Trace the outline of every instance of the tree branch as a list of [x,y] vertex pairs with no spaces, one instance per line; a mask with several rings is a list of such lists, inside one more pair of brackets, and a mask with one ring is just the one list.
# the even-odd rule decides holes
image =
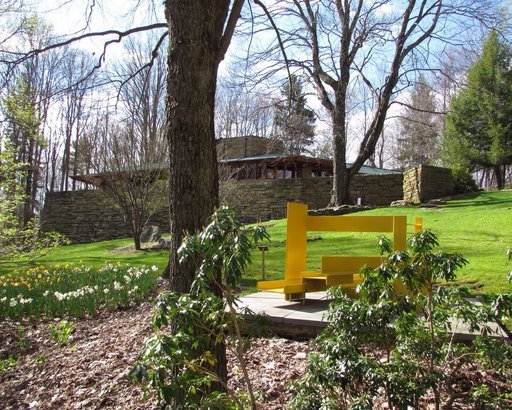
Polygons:
[[238,20],[245,0],[235,0],[232,8],[221,40],[221,44],[219,49],[218,62],[222,61],[224,58],[229,46]]
[[69,45],[87,38],[102,37],[110,35],[114,35],[118,36],[117,39],[107,41],[104,46],[105,51],[107,46],[113,43],[119,43],[123,38],[135,33],[157,29],[162,28],[168,29],[167,23],[155,23],[145,26],[141,26],[129,29],[125,31],[115,30],[109,30],[98,32],[93,32],[73,37],[63,41],[54,43],[46,46],[34,49],[24,54],[21,58],[12,61],[3,59],[0,60],[0,63],[4,63],[10,65],[10,66],[17,65],[33,57],[50,50]]

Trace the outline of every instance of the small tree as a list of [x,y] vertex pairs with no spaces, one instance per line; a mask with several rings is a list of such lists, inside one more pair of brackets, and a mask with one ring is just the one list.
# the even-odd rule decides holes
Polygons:
[[410,168],[419,165],[435,165],[439,157],[438,152],[439,148],[440,126],[440,115],[436,113],[436,105],[435,94],[427,80],[422,74],[412,91],[409,103],[406,107],[403,116],[400,120],[401,130],[401,134],[398,140],[398,149],[396,161],[401,168]]
[[175,328],[172,335],[160,334],[147,340],[143,349],[142,360],[133,368],[132,375],[136,380],[147,379],[151,387],[157,390],[158,398],[169,404],[181,394],[186,408],[234,408],[228,405],[230,398],[221,392],[227,391],[225,367],[219,369],[219,364],[212,352],[220,349],[231,348],[243,371],[251,409],[256,409],[256,402],[243,356],[246,344],[242,338],[237,310],[237,291],[243,273],[251,262],[251,249],[256,242],[269,238],[266,231],[260,227],[245,228],[237,218],[233,210],[222,207],[211,218],[208,225],[198,234],[186,237],[179,251],[180,261],[192,261],[197,270],[190,293],[182,294],[171,292],[162,294],[157,301],[153,322],[154,327],[163,329],[173,322]]
[[309,146],[313,144],[315,133],[315,122],[316,120],[314,112],[310,110],[306,107],[306,100],[301,79],[295,75],[291,75],[289,80],[283,86],[281,90],[281,94],[285,101],[276,104],[275,121],[276,133],[274,137],[282,141],[284,144],[288,154],[295,155],[299,155],[305,152]]
[[140,251],[141,247],[140,238],[142,231],[154,214],[162,209],[167,200],[168,181],[167,183],[168,166],[165,161],[167,154],[166,142],[161,139],[150,141],[142,138],[134,133],[133,129],[118,127],[110,130],[104,139],[103,146],[97,168],[101,178],[101,187],[114,201],[116,205],[120,207],[131,228],[135,249]]

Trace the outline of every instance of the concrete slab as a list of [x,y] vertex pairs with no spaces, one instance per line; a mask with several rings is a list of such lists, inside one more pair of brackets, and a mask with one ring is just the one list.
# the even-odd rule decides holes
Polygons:
[[[263,291],[247,295],[241,298],[241,307],[249,308],[255,314],[264,315],[269,319],[271,330],[278,335],[288,337],[314,337],[328,324],[324,316],[328,307],[329,301],[327,297],[327,292],[308,292],[304,305],[301,301],[285,301],[283,294]],[[478,334],[478,332],[470,332],[469,328],[462,323],[453,320],[452,327],[455,331],[455,340],[473,340]],[[491,335],[499,338],[510,339],[505,329],[496,323],[488,323],[486,324],[491,330]]]

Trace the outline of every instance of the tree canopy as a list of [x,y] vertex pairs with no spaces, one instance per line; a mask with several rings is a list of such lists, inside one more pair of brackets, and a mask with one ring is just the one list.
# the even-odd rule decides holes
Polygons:
[[484,43],[481,55],[467,73],[467,83],[452,100],[450,112],[446,115],[446,128],[443,141],[445,161],[450,166],[469,170],[486,169],[493,171],[497,187],[503,189],[506,166],[512,164],[512,48],[500,40],[497,32],[492,32]]
[[276,133],[275,137],[283,142],[288,153],[294,155],[300,155],[314,142],[315,130],[315,116],[314,112],[306,107],[306,98],[301,78],[292,74],[287,82],[281,87],[281,94],[285,101],[276,103],[275,125],[276,127]]
[[420,76],[412,91],[409,103],[406,107],[403,115],[400,120],[400,127],[401,134],[398,140],[397,161],[401,168],[408,168],[424,164],[434,165],[438,158],[438,154],[440,130],[440,115],[436,114],[436,97],[433,89],[425,76],[421,75]]

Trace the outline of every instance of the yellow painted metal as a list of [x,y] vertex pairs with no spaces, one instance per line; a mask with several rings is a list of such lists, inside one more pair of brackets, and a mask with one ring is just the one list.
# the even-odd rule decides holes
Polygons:
[[414,230],[415,234],[421,232],[423,228],[422,226],[423,224],[423,218],[421,217],[416,217],[415,219]]
[[296,280],[300,282],[301,278],[301,272],[306,271],[306,261],[307,231],[306,224],[308,205],[297,203],[288,203],[287,208],[287,228],[286,245],[285,268],[285,279],[291,281]]
[[[375,268],[381,264],[382,259],[378,256],[322,256],[322,271],[306,271],[307,231],[367,232],[391,232],[393,236],[393,242],[394,250],[406,251],[407,220],[406,216],[307,216],[308,205],[297,203],[288,203],[287,214],[287,232],[285,270],[285,276],[284,280],[262,281],[257,282],[257,289],[275,292],[284,293],[286,301],[298,298],[304,299],[306,292],[324,290],[332,286],[340,285],[347,289],[349,295],[355,296],[355,287],[363,280],[360,269],[365,265]],[[422,218],[416,218],[414,226],[416,232],[422,231]],[[403,291],[397,283],[397,291]]]
[[344,274],[346,273],[355,274],[359,273],[360,269],[365,265],[375,268],[379,266],[382,262],[382,258],[378,256],[371,257],[363,256],[322,256],[322,272],[325,274]]
[[407,226],[407,220],[406,216],[393,216],[393,245],[395,251],[405,251],[407,246],[406,242]]
[[307,216],[307,231],[325,231],[348,232],[393,232],[393,216]]
[[272,289],[277,288],[282,288],[287,285],[297,284],[301,284],[300,280],[294,283],[290,280],[286,279],[282,279],[280,280],[262,281],[258,281],[257,284],[257,288],[263,290],[267,290],[272,291]]

